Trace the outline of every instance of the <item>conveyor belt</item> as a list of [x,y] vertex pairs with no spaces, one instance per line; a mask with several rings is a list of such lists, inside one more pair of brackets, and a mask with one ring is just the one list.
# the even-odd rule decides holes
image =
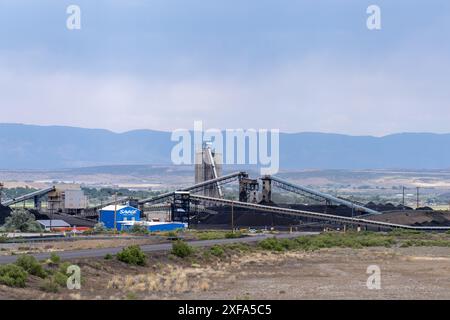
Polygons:
[[277,177],[271,176],[271,180],[275,182],[277,186],[285,190],[297,193],[304,195],[305,193],[311,195],[312,195],[316,198],[324,199],[333,203],[341,204],[359,211],[365,212],[368,214],[382,214],[381,212],[368,208],[356,203],[321,192],[303,186],[297,185]]
[[[237,179],[240,177],[247,176],[247,173],[243,172],[236,172],[231,174],[219,177],[220,178],[213,179],[206,181],[184,188],[177,190],[178,191],[183,191],[196,192],[203,189],[204,187],[212,184],[216,185],[221,184],[228,183]],[[173,196],[174,192],[169,192],[150,198],[144,199],[139,201],[139,206],[147,203],[155,203],[161,201],[165,199]]]
[[5,201],[1,203],[4,206],[10,206],[27,200],[34,199],[34,197],[38,197],[43,196],[51,192],[55,191],[55,187],[53,186],[51,187],[32,192],[31,193],[8,200]]
[[337,222],[361,226],[371,226],[389,229],[393,229],[397,228],[414,230],[425,231],[443,231],[450,230],[450,226],[445,227],[411,226],[391,223],[371,220],[360,218],[354,218],[320,213],[300,210],[276,207],[244,202],[229,200],[197,195],[190,195],[190,199],[196,200],[205,201],[223,204],[232,205],[238,207],[276,213],[286,215],[304,217]]

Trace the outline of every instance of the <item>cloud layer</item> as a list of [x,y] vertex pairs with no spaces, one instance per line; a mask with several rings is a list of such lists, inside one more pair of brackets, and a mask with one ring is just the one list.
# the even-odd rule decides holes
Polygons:
[[[125,10],[116,2],[82,11],[86,17],[83,32],[68,39],[63,30],[38,40],[25,32],[31,27],[25,23],[22,29],[12,28],[13,18],[4,23],[13,31],[0,48],[0,122],[70,125],[123,131],[142,128],[164,130],[192,128],[194,120],[202,120],[207,127],[225,128],[276,128],[286,132],[316,131],[364,135],[383,135],[396,132],[427,131],[440,133],[449,132],[450,106],[450,49],[443,36],[450,33],[448,14],[443,14],[440,6],[448,6],[445,2],[435,1],[435,7],[424,11],[420,20],[419,4],[409,2],[410,15],[404,15],[402,6],[385,5],[383,29],[377,35],[364,29],[364,6],[354,2],[341,8],[337,2],[331,2],[330,7],[320,4],[316,10],[308,1],[303,3],[305,9],[287,0],[285,8],[264,0],[253,24],[243,20],[250,7],[235,4],[234,17],[231,5],[219,2],[215,5],[202,6],[194,0],[189,14],[199,17],[190,17],[180,9],[170,12],[167,7],[155,0],[156,12],[148,13],[156,20],[150,25],[128,24],[122,29],[117,26],[108,31],[90,23],[95,11],[103,22],[112,20],[120,10],[128,23],[136,9],[139,13],[147,7],[141,1],[133,1]],[[307,12],[322,13],[323,17],[295,22],[295,13],[304,18]],[[52,34],[51,24],[58,20],[48,13],[54,19],[40,28]],[[400,20],[408,20],[419,23],[404,27],[395,17]],[[271,8],[280,20],[269,21]],[[17,7],[11,4],[12,15],[17,14]],[[361,18],[353,15],[361,12]]]

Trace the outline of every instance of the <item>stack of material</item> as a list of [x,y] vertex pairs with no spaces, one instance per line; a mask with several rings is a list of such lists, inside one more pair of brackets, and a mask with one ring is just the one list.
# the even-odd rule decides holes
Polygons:
[[[297,225],[299,222],[299,218],[284,216],[267,212],[255,212],[254,210],[250,210],[239,208],[240,209],[234,208],[234,222],[235,226],[244,227],[248,227],[281,226]],[[230,208],[226,207],[215,208],[219,213],[213,215],[205,214],[203,219],[200,218],[202,224],[215,225],[231,225],[231,213]]]
[[369,219],[393,223],[409,225],[422,226],[450,226],[450,212],[446,211],[436,211],[414,210],[403,210],[405,211],[400,211],[384,213],[380,215],[373,215],[366,218]]
[[2,206],[0,203],[0,225],[3,225],[5,223],[5,219],[9,216],[12,210],[8,207]]

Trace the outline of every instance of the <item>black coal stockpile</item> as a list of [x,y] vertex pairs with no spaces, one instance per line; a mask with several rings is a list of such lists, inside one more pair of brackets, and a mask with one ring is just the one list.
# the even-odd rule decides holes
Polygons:
[[0,225],[3,225],[5,223],[5,219],[9,216],[12,210],[8,207],[2,206],[0,203]]
[[[277,214],[268,213],[264,212],[263,213],[247,212],[237,212],[234,216],[234,225],[243,227],[245,226],[249,227],[256,226],[264,227],[262,226],[288,226],[294,224],[299,224],[296,220],[288,217],[284,217]],[[210,217],[205,223],[213,225],[231,225],[231,219],[230,214],[219,213],[219,214]]]
[[[285,216],[268,212],[257,212],[253,210],[242,209],[240,208],[234,208],[234,224],[238,227],[259,227],[282,226],[287,226],[299,224],[298,218]],[[217,225],[231,225],[231,209],[226,207],[222,208],[214,208],[218,213],[214,215],[209,215],[206,217],[200,218],[202,224]]]
[[45,220],[49,219],[47,215],[43,214],[41,214],[38,210],[34,209],[28,209],[28,212],[34,215],[35,219],[38,220]]
[[[404,207],[400,204],[396,206],[390,203],[382,204],[376,204],[372,202],[370,202],[365,205],[368,208],[381,212],[391,211],[400,210],[404,210],[402,209],[408,210],[412,210],[412,208],[407,206],[404,206]],[[431,207],[430,210],[432,210]]]

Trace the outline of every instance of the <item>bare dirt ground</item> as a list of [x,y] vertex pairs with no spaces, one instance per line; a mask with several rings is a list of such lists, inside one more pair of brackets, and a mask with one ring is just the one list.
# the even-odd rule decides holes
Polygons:
[[[376,248],[353,249],[339,248],[321,250],[313,252],[293,252],[275,253],[259,251],[234,254],[222,259],[188,261],[165,254],[151,254],[147,267],[134,267],[115,260],[86,260],[72,261],[81,267],[83,279],[81,291],[64,289],[57,293],[45,293],[39,290],[38,279],[31,278],[29,287],[23,289],[0,286],[0,299],[199,299],[203,300],[210,299],[450,299],[450,248],[438,247]],[[366,272],[369,265],[378,265],[381,270],[381,290],[369,290],[365,284],[369,276]]]

